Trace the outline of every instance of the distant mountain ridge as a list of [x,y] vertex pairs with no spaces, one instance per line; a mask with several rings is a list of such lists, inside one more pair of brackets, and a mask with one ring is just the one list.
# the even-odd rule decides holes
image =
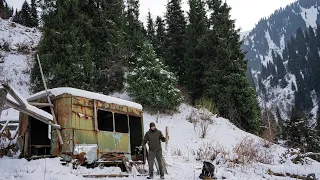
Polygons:
[[243,50],[247,51],[246,58],[249,62],[249,66],[254,70],[261,71],[261,64],[265,64],[270,61],[272,61],[271,52],[273,49],[277,52],[281,52],[284,48],[286,41],[290,40],[290,37],[296,33],[296,31],[299,27],[303,30],[310,26],[315,28],[320,21],[320,16],[319,12],[320,6],[320,0],[299,0],[285,7],[275,11],[274,13],[267,18],[264,18],[259,21],[253,30],[251,30],[247,36],[243,38],[244,43],[242,47]]
[[[255,87],[259,97],[260,106],[264,108],[265,105],[273,110],[273,112],[282,118],[288,118],[288,113],[295,100],[296,93],[301,85],[299,81],[296,80],[296,76],[288,71],[288,59],[282,57],[284,50],[291,38],[296,36],[297,31],[300,27],[302,31],[307,30],[310,26],[315,32],[320,21],[320,0],[297,0],[297,1],[277,10],[267,18],[264,18],[259,21],[253,30],[248,33],[242,32],[241,34],[243,42],[242,50],[246,52],[246,58],[248,61],[249,69],[252,73],[253,78],[255,82]],[[318,104],[317,106],[318,99],[311,87],[305,87],[310,90],[310,96],[312,100],[313,106],[312,110],[308,109],[315,119],[315,113],[317,110]],[[278,65],[279,63],[278,58],[282,59],[281,63],[286,69],[282,72],[282,79],[274,78],[279,74]]]

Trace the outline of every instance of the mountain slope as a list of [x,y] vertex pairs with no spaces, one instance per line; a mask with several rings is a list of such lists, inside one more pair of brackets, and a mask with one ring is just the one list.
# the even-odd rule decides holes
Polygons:
[[[28,28],[12,22],[7,20],[2,20],[0,17],[0,35],[1,33],[0,42],[0,83],[7,81],[11,84],[10,85],[20,92],[23,97],[27,97],[29,95],[30,69],[33,62],[33,53],[36,48],[41,37],[41,34],[38,29],[34,28]],[[13,110],[7,110],[2,113],[1,119],[16,119],[18,112]]]
[[[310,27],[315,30],[320,21],[320,0],[299,0],[283,8],[277,10],[267,18],[261,19],[253,30],[247,35],[243,37],[244,43],[242,47],[244,51],[247,51],[246,57],[248,60],[255,82],[256,89],[259,95],[259,102],[262,107],[266,106],[270,108],[275,112],[279,110],[282,119],[286,119],[295,99],[295,90],[301,84],[297,84],[295,75],[287,71],[282,73],[286,73],[283,78],[283,84],[279,85],[275,85],[274,77],[277,76],[277,71],[275,56],[276,54],[282,55],[287,43],[291,38],[296,36],[298,28],[305,30]],[[315,119],[315,113],[317,109],[317,98],[314,93],[310,92],[313,102],[313,110],[312,108],[313,119]],[[286,69],[288,69],[288,61],[283,59],[283,63]],[[267,75],[264,72],[269,71]],[[272,54],[273,51],[275,55]]]
[[248,59],[250,67],[254,70],[261,70],[261,64],[266,65],[267,62],[272,62],[271,49],[277,52],[281,52],[284,48],[286,41],[290,40],[290,37],[295,34],[297,30],[300,26],[303,30],[310,26],[317,28],[316,24],[320,22],[320,16],[319,12],[320,8],[320,0],[299,0],[283,8],[277,10],[271,15],[267,18],[264,18],[260,20],[252,31],[243,39],[244,43],[242,47],[243,50],[247,51],[246,59]]

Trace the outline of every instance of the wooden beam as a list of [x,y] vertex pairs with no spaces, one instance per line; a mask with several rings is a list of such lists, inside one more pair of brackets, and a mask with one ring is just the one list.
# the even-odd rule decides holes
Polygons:
[[5,108],[5,106],[4,108],[5,104],[7,95],[7,91],[3,88],[1,88],[0,91],[0,117],[2,112]]
[[29,102],[40,99],[41,98],[52,95],[50,91],[46,91],[48,92],[45,92],[41,94],[35,96],[27,99],[28,103]]
[[33,117],[43,122],[56,128],[56,129],[60,129],[61,127],[58,125],[54,123],[49,119],[33,112],[25,108],[21,107],[19,106],[21,105],[14,103],[16,102],[12,102],[12,101],[7,99],[6,102],[6,104],[12,108],[13,108],[23,113]]
[[93,175],[83,175],[83,177],[88,178],[99,178],[114,177],[129,177],[129,175],[125,174],[95,174],[97,175],[91,174]]
[[41,103],[33,102],[29,102],[29,104],[37,107],[45,107],[49,106],[50,107],[54,107],[54,105],[47,103]]
[[98,127],[97,114],[97,106],[95,98],[94,100],[94,127],[96,131],[98,131]]
[[27,105],[25,103],[20,97],[13,89],[9,84],[2,84],[2,85],[8,92],[21,106],[25,108]]
[[[40,59],[38,54],[37,53],[37,58],[39,65],[40,70],[43,82],[45,89],[45,90],[48,94],[48,90],[45,80],[44,75],[43,73],[41,64]],[[56,130],[60,144],[61,145],[63,145],[63,141],[62,138],[61,133],[57,128]],[[50,106],[51,113],[53,117],[53,121],[56,125],[57,123],[54,111],[53,106]],[[47,94],[47,97],[48,103],[52,105],[52,103],[50,98]]]

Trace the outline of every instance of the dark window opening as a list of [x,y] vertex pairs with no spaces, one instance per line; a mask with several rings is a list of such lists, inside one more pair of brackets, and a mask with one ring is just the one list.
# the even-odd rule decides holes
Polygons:
[[131,116],[129,116],[130,137],[131,153],[133,162],[134,161],[138,161],[140,160],[144,162],[144,158],[143,151],[140,151],[137,147],[141,146],[142,141],[143,137],[143,123],[142,125],[141,117]]
[[115,120],[115,131],[118,132],[123,133],[127,133],[129,132],[128,123],[128,119],[127,115],[123,114],[120,114],[116,113],[114,114]]
[[99,109],[97,114],[98,128],[99,130],[104,131],[109,131],[113,132],[113,117],[112,112],[101,110]]
[[[34,118],[31,116],[29,116],[28,119],[29,119],[30,139],[31,151],[31,155],[50,155],[51,145],[51,141],[48,136],[49,132],[49,125],[39,120]],[[45,107],[41,109],[51,114],[51,112],[50,107]]]

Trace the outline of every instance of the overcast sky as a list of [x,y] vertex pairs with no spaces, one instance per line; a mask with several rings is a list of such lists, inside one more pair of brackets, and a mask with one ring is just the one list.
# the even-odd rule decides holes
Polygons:
[[[260,18],[269,16],[271,14],[277,9],[281,7],[288,5],[297,0],[226,0],[231,7],[232,8],[231,13],[231,18],[236,20],[236,26],[242,30],[240,31],[247,31],[252,29],[259,20]],[[145,21],[147,13],[149,9],[154,17],[157,15],[163,16],[166,10],[165,6],[168,0],[140,0],[140,20]],[[20,9],[24,0],[7,0],[8,4],[16,8]],[[187,0],[183,0],[183,9],[188,10]]]

